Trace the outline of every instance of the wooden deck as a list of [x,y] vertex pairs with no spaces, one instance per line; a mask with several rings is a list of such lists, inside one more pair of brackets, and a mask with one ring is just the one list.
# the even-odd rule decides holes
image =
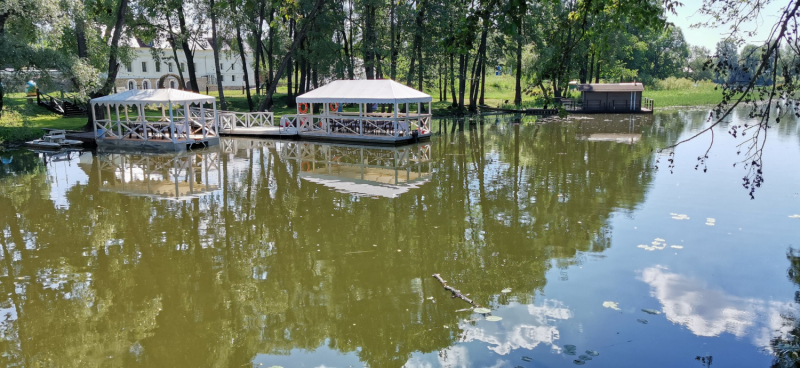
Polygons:
[[355,143],[363,143],[383,145],[398,145],[426,141],[430,139],[431,133],[415,136],[397,137],[386,135],[364,135],[350,134],[334,133],[328,134],[324,132],[303,132],[298,135],[300,139],[319,141]]
[[273,137],[285,137],[289,138],[298,136],[297,129],[293,128],[283,128],[275,126],[254,126],[252,127],[237,127],[233,129],[220,129],[220,135],[239,136]]

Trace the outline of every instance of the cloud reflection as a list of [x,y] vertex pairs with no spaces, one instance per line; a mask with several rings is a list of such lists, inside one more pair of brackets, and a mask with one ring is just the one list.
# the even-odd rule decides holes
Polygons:
[[660,301],[666,318],[672,322],[686,326],[694,335],[707,337],[718,336],[723,333],[728,333],[740,338],[750,336],[754,345],[768,348],[771,337],[787,335],[791,326],[784,326],[781,314],[791,310],[794,304],[787,302],[768,301],[752,298],[743,298],[726,294],[724,291],[707,288],[701,280],[670,272],[665,267],[657,266],[644,269],[640,278],[653,288],[652,295]]
[[[500,314],[504,319],[496,323],[477,322],[476,326],[464,321],[459,325],[463,332],[462,337],[462,342],[469,342],[475,340],[488,344],[489,349],[500,355],[505,355],[516,349],[522,348],[530,350],[541,344],[549,345],[554,349],[558,349],[554,342],[560,338],[559,331],[554,325],[557,320],[565,320],[572,317],[572,312],[559,301],[551,300],[545,300],[542,306],[530,305],[524,306],[520,305],[504,308]],[[522,312],[527,310],[527,315]]]

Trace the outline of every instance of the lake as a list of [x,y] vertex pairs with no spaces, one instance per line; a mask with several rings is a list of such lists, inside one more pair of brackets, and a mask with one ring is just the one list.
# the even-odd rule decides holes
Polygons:
[[[695,169],[711,138],[706,135],[667,152],[658,150],[692,135],[706,124],[707,109],[692,109],[649,115],[597,115],[572,117],[563,123],[536,123],[534,118],[490,115],[470,120],[438,119],[431,142],[399,147],[365,147],[306,142],[225,138],[217,148],[174,155],[73,152],[53,155],[24,150],[0,152],[0,293],[0,365],[80,367],[363,367],[614,367],[771,366],[779,354],[800,349],[796,339],[800,276],[800,206],[800,124],[785,120],[770,130],[764,153],[764,182],[751,198],[741,179],[747,174],[735,145],[743,141],[726,134],[731,124],[744,122],[746,113],[738,110],[731,122],[715,128],[715,141],[707,162]],[[491,313],[476,313],[467,301],[452,296],[433,274]]]

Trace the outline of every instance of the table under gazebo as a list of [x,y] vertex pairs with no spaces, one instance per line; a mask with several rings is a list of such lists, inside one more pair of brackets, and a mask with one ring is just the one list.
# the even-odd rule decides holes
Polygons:
[[[315,139],[336,141],[396,144],[427,140],[431,135],[431,96],[422,92],[390,80],[340,80],[328,84],[297,97],[297,115],[285,115],[281,120],[281,127],[296,127],[300,139]],[[342,111],[345,104],[358,105],[358,111]]]
[[[175,89],[148,89],[146,90],[132,90],[91,100],[95,138],[99,147],[110,147],[140,150],[171,151],[182,151],[195,146],[211,146],[219,143],[216,103],[214,97]],[[148,115],[148,107],[157,109],[155,115]],[[98,110],[103,112],[99,117]]]

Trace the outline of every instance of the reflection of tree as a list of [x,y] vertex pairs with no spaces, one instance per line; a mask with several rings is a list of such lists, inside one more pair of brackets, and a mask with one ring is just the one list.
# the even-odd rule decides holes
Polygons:
[[[431,181],[394,199],[373,199],[342,194],[300,179],[300,163],[281,159],[274,146],[223,154],[221,192],[181,202],[158,201],[102,190],[97,167],[87,168],[88,185],[76,185],[67,190],[68,208],[56,208],[46,194],[47,184],[42,174],[29,174],[24,189],[0,184],[0,238],[4,247],[2,292],[12,295],[1,307],[16,308],[16,318],[2,323],[2,349],[15,361],[34,366],[57,361],[62,366],[246,366],[255,354],[287,354],[293,349],[313,350],[324,344],[340,352],[356,352],[362,361],[374,367],[403,365],[414,352],[440,351],[459,339],[460,301],[450,301],[430,275],[436,271],[484,305],[503,304],[515,299],[527,303],[546,283],[545,275],[552,264],[563,266],[579,261],[581,252],[600,252],[608,247],[608,216],[617,209],[631,210],[642,201],[652,176],[654,140],[645,138],[635,145],[578,140],[575,126],[539,125],[508,126],[471,125],[463,132],[449,131],[432,142],[432,157],[438,163]],[[513,287],[512,295],[499,294],[504,287]],[[424,299],[433,295],[437,304]]]
[[[800,367],[800,320],[796,315],[790,314],[782,314],[784,326],[790,326],[792,331],[787,334],[780,334],[771,340],[770,346],[775,356],[772,367]],[[796,285],[800,286],[800,250],[790,248],[787,253],[787,258],[790,263],[787,273],[788,279]],[[795,303],[800,303],[800,291],[795,291]]]

